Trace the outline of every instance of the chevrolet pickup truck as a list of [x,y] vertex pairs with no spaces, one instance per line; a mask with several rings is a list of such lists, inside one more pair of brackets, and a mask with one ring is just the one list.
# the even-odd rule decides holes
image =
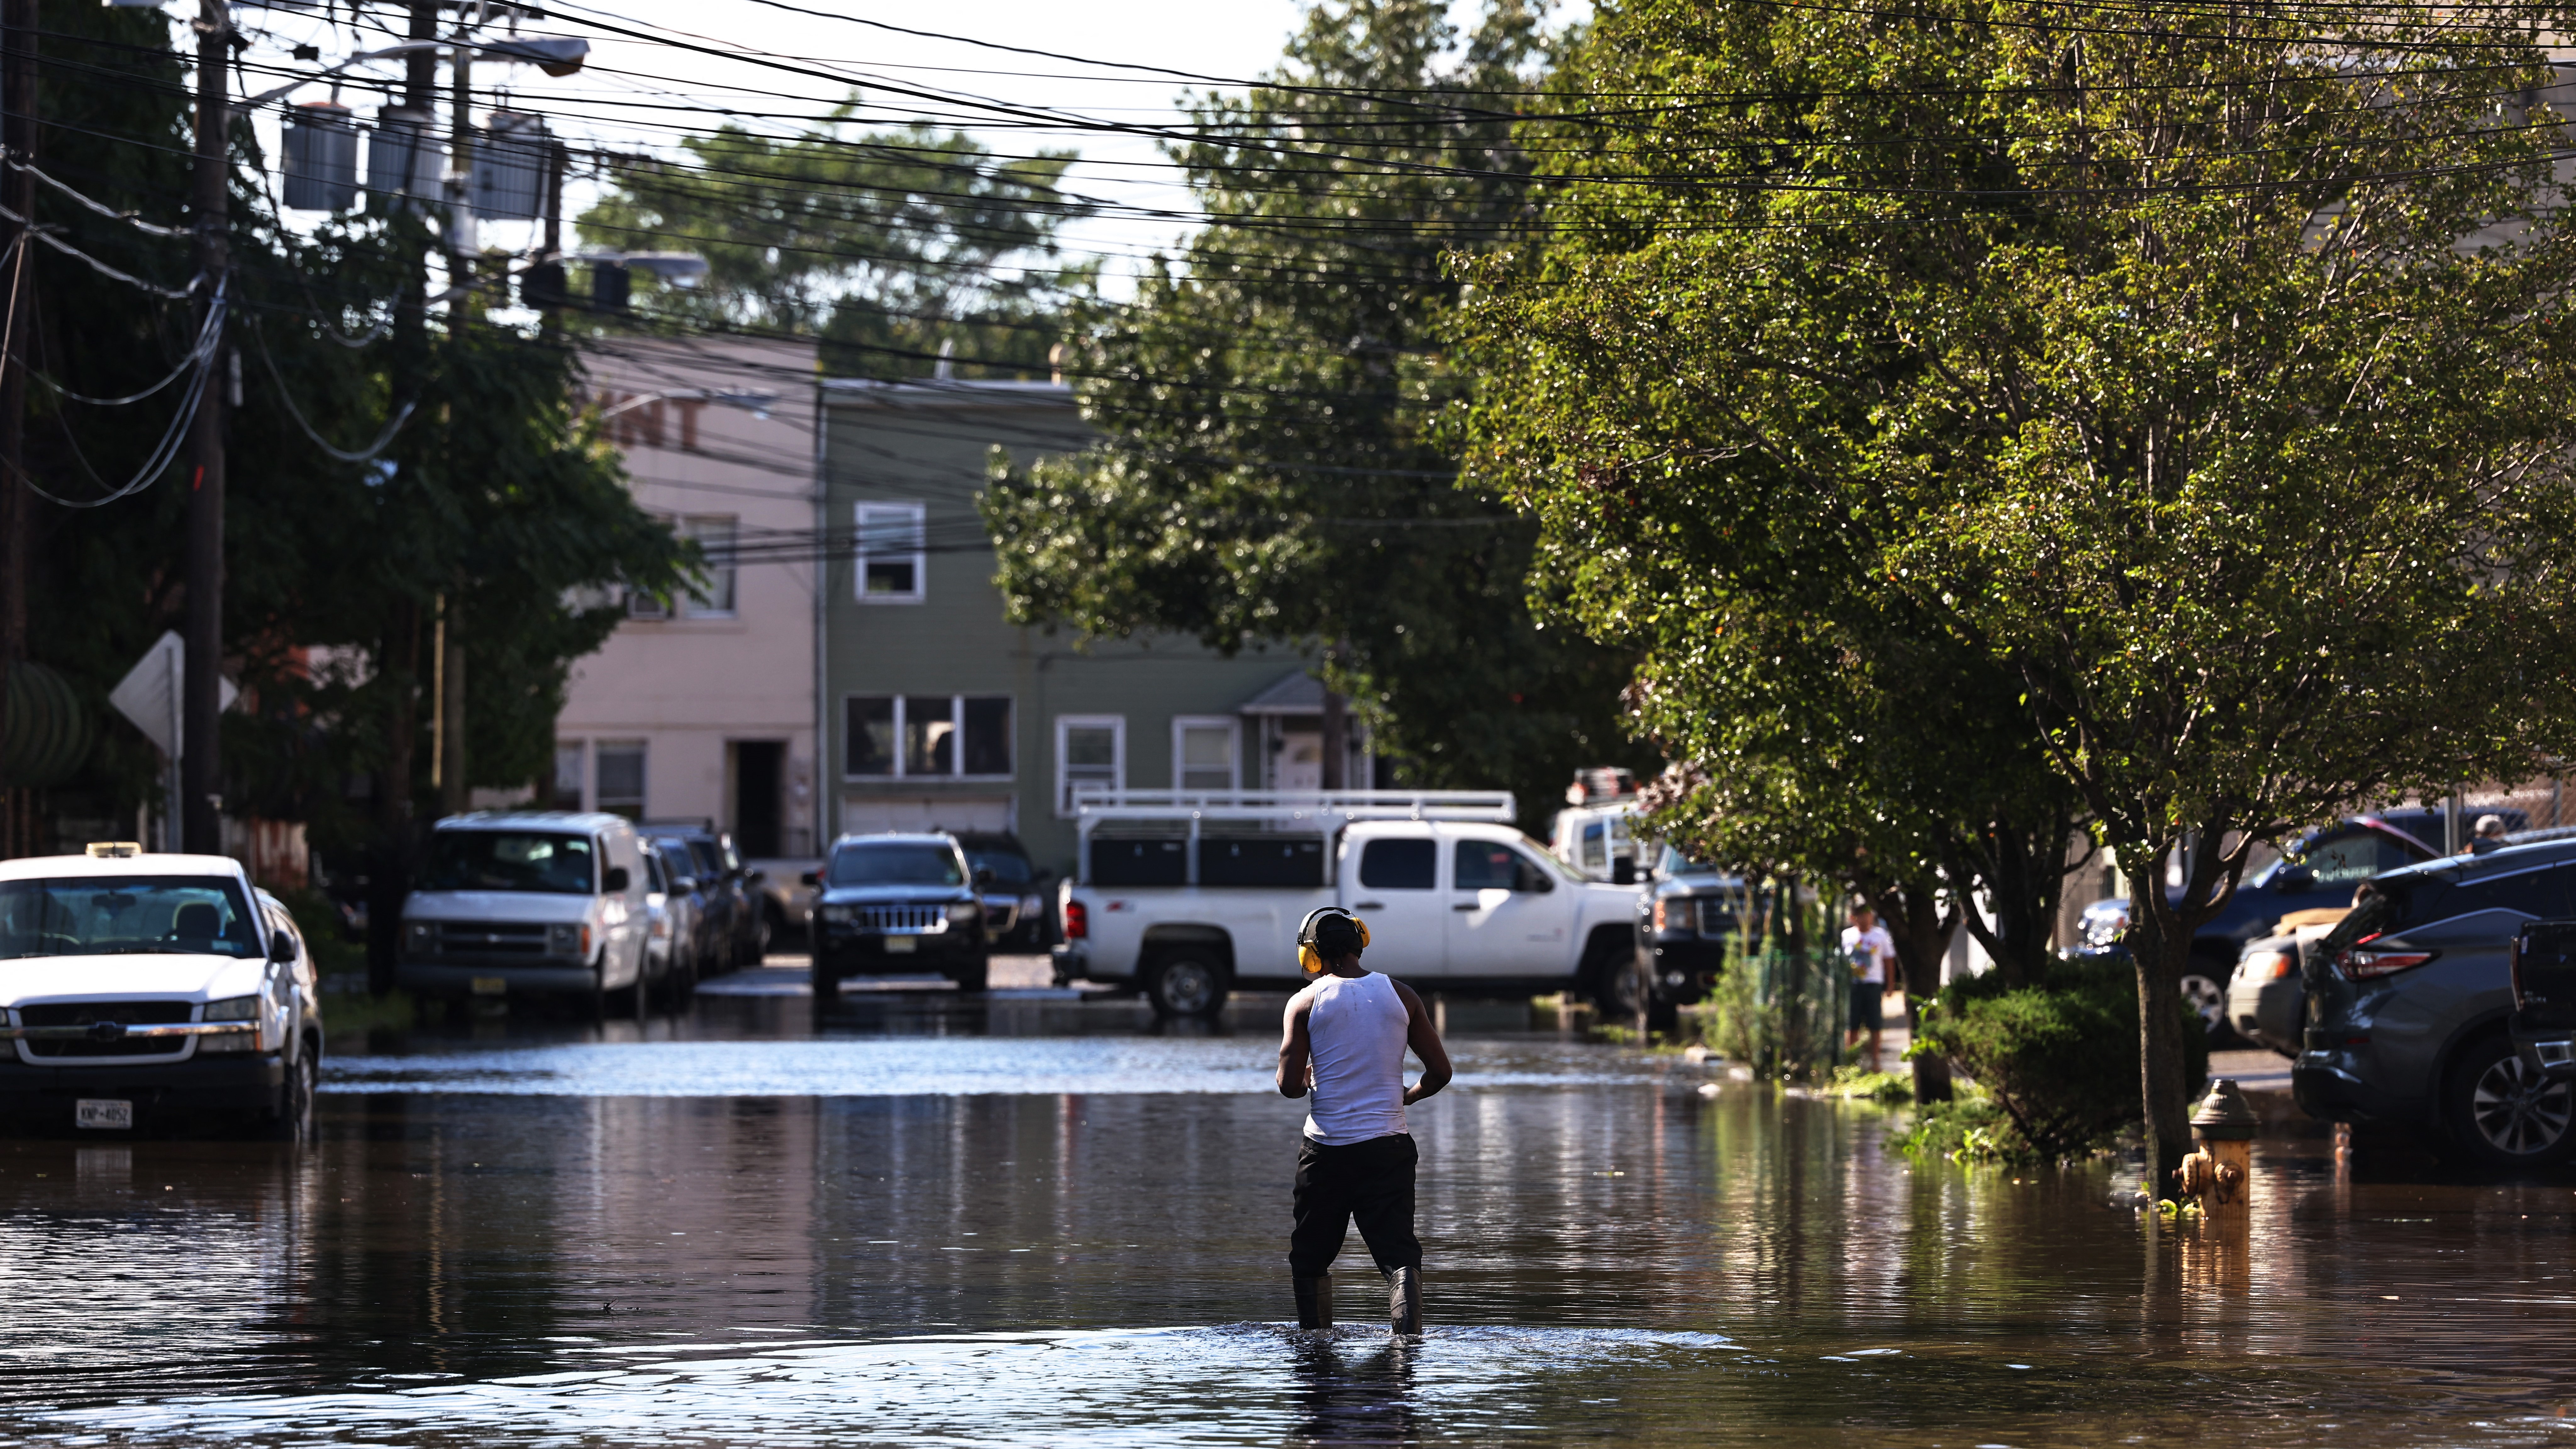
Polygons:
[[1341,905],[1362,917],[1372,936],[1365,963],[1424,992],[1524,995],[1572,989],[1609,1005],[1634,1001],[1636,886],[1591,881],[1512,825],[1514,802],[1509,792],[1357,791],[1310,792],[1110,790],[1087,786],[1076,793],[1081,845],[1077,872],[1058,887],[1063,940],[1053,951],[1056,980],[1104,982],[1141,991],[1159,1016],[1212,1016],[1236,987],[1294,988],[1304,983],[1294,959],[1300,921],[1318,906]]

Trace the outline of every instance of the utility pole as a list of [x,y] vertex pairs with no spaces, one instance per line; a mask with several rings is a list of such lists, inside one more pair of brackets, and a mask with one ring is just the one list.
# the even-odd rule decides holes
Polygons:
[[[199,371],[196,407],[187,443],[190,461],[186,551],[185,690],[179,818],[186,850],[220,853],[219,721],[224,579],[226,344],[218,335]],[[229,101],[226,76],[232,35],[227,0],[200,0],[197,126],[192,194],[192,256],[201,328],[227,270]]]
[[[34,180],[29,172],[13,167],[0,172],[0,200],[26,223],[11,225],[18,245],[0,279],[6,301],[0,303],[0,697],[19,664],[28,657],[28,622],[31,497],[23,479],[27,338],[32,322],[32,275]],[[0,145],[21,168],[35,161],[38,100],[35,62],[38,20],[36,0],[0,0]],[[0,780],[5,790],[5,810],[0,810],[0,854],[15,856],[35,853],[32,794],[13,780]]]
[[[450,339],[461,339],[474,316],[474,297],[468,288],[478,267],[476,222],[473,204],[474,137],[472,115],[471,50],[464,42],[466,23],[460,8],[457,44],[452,53],[452,98],[450,168],[446,193],[449,284],[456,291],[451,306]],[[460,582],[443,599],[437,666],[440,751],[436,766],[442,778],[441,809],[458,814],[469,806],[465,720],[466,687],[464,632],[465,594]]]
[[[380,995],[391,990],[401,936],[400,910],[409,890],[414,844],[412,785],[416,742],[420,620],[417,602],[397,602],[386,625],[379,665],[386,683],[385,760],[377,787],[377,850],[369,878],[369,990]],[[397,307],[394,340],[395,395],[422,399],[429,373],[425,310],[425,255],[413,261]],[[434,114],[436,99],[436,52],[426,46],[405,54],[404,109],[423,119]],[[439,0],[411,0],[406,39],[416,42],[436,40]],[[403,493],[416,488],[417,452],[408,448],[399,465]],[[406,164],[405,193],[417,165]]]

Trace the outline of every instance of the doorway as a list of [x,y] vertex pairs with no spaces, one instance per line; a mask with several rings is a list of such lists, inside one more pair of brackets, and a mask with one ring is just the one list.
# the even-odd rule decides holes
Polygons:
[[733,834],[738,851],[745,857],[759,859],[777,858],[781,853],[785,741],[741,741],[730,744],[734,809]]

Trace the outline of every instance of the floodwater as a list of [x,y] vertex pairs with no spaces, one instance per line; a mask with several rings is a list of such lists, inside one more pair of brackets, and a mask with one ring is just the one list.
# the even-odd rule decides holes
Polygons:
[[332,1065],[317,1144],[0,1142],[0,1442],[440,1445],[1699,1444],[2030,1446],[2195,1439],[2270,1445],[2575,1444],[2568,1339],[2576,1320],[2576,1186],[2341,1181],[2322,1142],[2258,1142],[2252,1239],[2224,1245],[2106,1208],[2115,1167],[2036,1173],[1917,1164],[1882,1147],[1892,1113],[1708,1080],[1697,1067],[1522,1027],[1513,1013],[1453,1011],[1459,1085],[1419,1109],[1428,1335],[1390,1345],[1377,1280],[1352,1239],[1330,1338],[1294,1333],[1282,1253],[1298,1106],[1268,1093],[1276,1001],[1245,1004],[1220,1028],[1154,1031],[1137,1004],[1028,995],[979,1004],[931,991],[855,998],[819,1033],[797,999],[706,998],[681,1022],[607,1028],[488,1021],[345,1052]]

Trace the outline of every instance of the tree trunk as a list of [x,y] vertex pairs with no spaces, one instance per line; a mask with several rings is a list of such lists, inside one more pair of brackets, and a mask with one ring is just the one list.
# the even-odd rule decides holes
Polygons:
[[[1896,951],[1906,993],[1909,1031],[1919,1036],[1923,1005],[1939,993],[1944,956],[1960,918],[1955,906],[1945,912],[1937,889],[1928,881],[1902,884],[1863,883],[1862,891],[1889,930]],[[1953,1096],[1952,1074],[1948,1059],[1929,1053],[1918,1053],[1911,1058],[1915,1100],[1919,1103],[1947,1101]]]
[[[2143,1134],[2152,1189],[2160,1198],[2176,1195],[2175,1178],[2187,1145],[2188,1084],[2184,1082],[2179,983],[2189,956],[2191,936],[2185,915],[2165,900],[2164,866],[2176,843],[2167,841],[2148,853],[2147,869],[2139,872],[2132,891],[2128,940],[2138,984]],[[2185,904],[2191,897],[2191,882],[2186,881]]]
[[417,605],[399,605],[380,653],[379,666],[386,695],[385,758],[377,783],[378,842],[369,878],[369,989],[380,995],[392,989],[401,936],[400,912],[409,888],[413,848],[412,776],[417,705],[416,686],[419,623]]

